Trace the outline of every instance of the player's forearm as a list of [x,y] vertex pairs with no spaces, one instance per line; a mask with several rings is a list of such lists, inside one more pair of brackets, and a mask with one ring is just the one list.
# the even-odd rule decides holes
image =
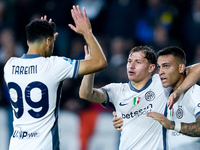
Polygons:
[[94,78],[95,74],[90,74],[86,75],[83,77],[79,91],[79,94],[80,98],[84,99],[89,100],[93,92],[93,90]]
[[190,66],[186,68],[186,77],[182,83],[178,88],[179,91],[183,92],[189,88],[200,80],[200,63],[197,63],[197,64]]
[[174,128],[177,128],[175,127],[177,122],[175,123],[173,120],[172,122],[172,129],[175,130],[180,133],[188,136],[195,137],[200,137],[200,121],[192,123],[185,123],[181,122],[180,127],[180,131],[178,131]]
[[81,84],[79,92],[80,99],[81,98],[88,101],[96,103],[102,103],[106,101],[106,96],[104,92],[100,89],[94,88],[93,86],[94,78],[95,74],[89,74],[84,76],[82,81]]
[[89,75],[85,75],[82,80],[80,88],[79,93],[80,98],[91,102],[98,103],[103,103],[97,99],[99,98],[97,97],[95,98],[96,91],[95,90],[93,87],[95,74],[87,74]]
[[195,137],[200,137],[200,122],[196,122],[194,123],[181,123],[181,128],[180,133],[181,133],[188,136]]
[[106,66],[107,68],[107,61],[102,49],[100,45],[95,37],[91,31],[88,31],[88,32],[84,34],[84,37],[87,43],[90,50],[91,59],[93,67],[97,66],[96,67],[95,73],[97,71],[99,71],[105,68]]

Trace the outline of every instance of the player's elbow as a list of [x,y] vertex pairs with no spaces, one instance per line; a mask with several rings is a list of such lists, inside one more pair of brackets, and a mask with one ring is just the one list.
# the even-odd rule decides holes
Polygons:
[[104,61],[104,63],[102,63],[103,69],[104,69],[108,66],[107,61]]
[[98,65],[100,69],[101,70],[105,69],[108,65],[106,59],[99,61]]
[[88,100],[89,96],[89,94],[87,94],[87,93],[80,90],[79,92],[79,96],[81,99]]
[[85,95],[79,91],[79,96],[81,99],[85,99]]
[[107,61],[106,60],[105,58],[103,61],[102,59],[99,63],[99,67],[100,65],[101,69],[105,69],[108,65]]

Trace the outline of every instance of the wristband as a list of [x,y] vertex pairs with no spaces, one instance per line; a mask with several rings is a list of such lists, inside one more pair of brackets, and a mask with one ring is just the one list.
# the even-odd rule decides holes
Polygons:
[[181,128],[181,122],[175,121],[175,125],[174,130],[178,132],[180,132]]

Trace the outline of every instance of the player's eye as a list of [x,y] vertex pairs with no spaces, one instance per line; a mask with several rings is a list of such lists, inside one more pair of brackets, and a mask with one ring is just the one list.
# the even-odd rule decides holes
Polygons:
[[126,61],[129,63],[131,63],[131,60]]
[[169,68],[169,65],[164,65],[164,68]]

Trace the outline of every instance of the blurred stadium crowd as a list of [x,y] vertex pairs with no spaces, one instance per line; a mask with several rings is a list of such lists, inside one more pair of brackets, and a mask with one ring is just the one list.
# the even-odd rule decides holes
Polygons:
[[[12,133],[12,114],[9,102],[8,92],[5,85],[3,77],[3,66],[10,57],[15,56],[19,57],[27,51],[26,39],[24,30],[26,25],[35,18],[39,18],[43,15],[47,15],[48,18],[52,18],[57,25],[57,29],[59,35],[55,43],[54,55],[64,56],[75,59],[84,59],[84,53],[83,46],[86,44],[82,36],[78,35],[69,29],[68,24],[73,22],[70,11],[73,5],[80,5],[80,7],[85,7],[93,28],[93,32],[99,41],[106,55],[108,62],[108,67],[103,71],[96,74],[95,87],[100,87],[108,83],[115,82],[127,82],[128,80],[126,73],[126,63],[128,54],[132,47],[140,45],[146,45],[150,46],[157,51],[167,46],[176,45],[182,48],[186,52],[187,58],[187,66],[200,61],[200,0],[0,0],[0,150],[7,149],[9,137]],[[62,147],[67,150],[85,150],[89,149],[94,150],[116,150],[118,146],[119,134],[112,126],[112,113],[113,108],[104,109],[100,104],[89,103],[79,98],[78,93],[79,88],[82,77],[75,79],[64,80],[61,104],[61,111],[60,124],[62,129],[61,135],[64,140]],[[97,139],[94,138],[96,133]]]

